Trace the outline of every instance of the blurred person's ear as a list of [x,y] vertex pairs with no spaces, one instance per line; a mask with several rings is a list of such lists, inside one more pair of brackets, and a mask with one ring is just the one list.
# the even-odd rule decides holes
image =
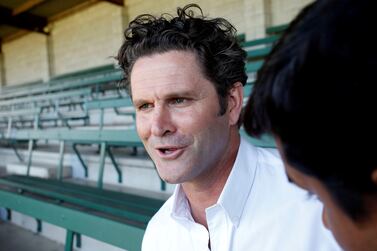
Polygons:
[[377,168],[373,170],[371,176],[372,180],[375,184],[377,187]]

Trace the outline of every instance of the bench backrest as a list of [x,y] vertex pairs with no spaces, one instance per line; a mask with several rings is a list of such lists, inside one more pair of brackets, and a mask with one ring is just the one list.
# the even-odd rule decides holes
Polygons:
[[56,92],[48,94],[42,94],[31,96],[0,101],[0,108],[1,106],[4,110],[4,107],[9,107],[13,105],[17,105],[36,102],[38,103],[42,103],[48,101],[56,101],[61,99],[68,98],[83,96],[89,96],[92,92],[91,88],[84,88],[82,89],[75,90],[60,92]]
[[9,135],[9,139],[18,140],[52,140],[72,142],[86,144],[100,144],[104,142],[110,145],[123,146],[142,146],[142,142],[138,136],[136,130],[132,128],[130,129],[110,129],[102,130],[68,129],[62,128],[64,129],[37,130],[24,130],[14,131]]

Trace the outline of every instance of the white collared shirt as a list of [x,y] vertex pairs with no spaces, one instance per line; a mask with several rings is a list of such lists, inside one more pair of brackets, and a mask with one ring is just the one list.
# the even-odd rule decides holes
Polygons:
[[305,191],[288,182],[282,163],[276,150],[257,148],[251,145],[246,140],[242,139],[236,160],[222,192],[216,204],[206,209],[207,229],[193,220],[189,204],[181,186],[177,186],[174,193],[151,220],[148,225],[143,241],[142,251],[208,251],[209,239],[211,244],[211,251],[242,251],[246,250],[259,251],[317,251],[340,250],[329,231],[324,228],[321,219],[322,204],[316,199],[309,197]]

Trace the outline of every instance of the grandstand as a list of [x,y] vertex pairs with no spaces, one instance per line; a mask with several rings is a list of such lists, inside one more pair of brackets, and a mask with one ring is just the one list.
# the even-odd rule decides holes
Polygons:
[[[148,2],[115,0],[103,1],[74,0],[60,1],[42,1],[28,0],[12,1],[0,0],[0,205],[0,220],[22,227],[65,246],[65,250],[140,250],[142,237],[148,221],[174,190],[174,185],[167,184],[160,179],[135,130],[135,114],[130,98],[119,84],[122,74],[112,58],[116,53],[121,42],[123,28],[127,22],[138,14],[146,12],[172,12],[171,1],[157,5],[152,1]],[[250,94],[255,77],[265,58],[286,27],[283,23],[288,23],[305,4],[298,5],[292,0],[285,0],[287,7],[282,13],[277,0],[224,1],[222,5],[213,0],[199,3],[209,16],[223,16],[230,19],[238,29],[240,41],[248,56],[246,67],[248,82],[245,88],[246,96]],[[272,139],[267,136],[261,140],[247,138],[255,144],[264,147],[273,147]],[[237,12],[241,11],[249,18],[243,19]],[[40,250],[37,246],[27,250]]]

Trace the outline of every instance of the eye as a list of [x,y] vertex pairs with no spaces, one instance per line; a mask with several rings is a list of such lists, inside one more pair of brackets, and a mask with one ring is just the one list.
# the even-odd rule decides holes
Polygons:
[[172,101],[172,103],[176,104],[180,104],[184,103],[186,99],[182,98],[174,98]]
[[184,97],[175,97],[177,98],[173,98],[169,100],[169,104],[173,106],[184,107],[190,105],[192,101],[192,99]]
[[152,107],[152,104],[146,103],[144,104],[143,104],[139,106],[138,105],[138,110],[142,110],[140,111],[146,110]]

